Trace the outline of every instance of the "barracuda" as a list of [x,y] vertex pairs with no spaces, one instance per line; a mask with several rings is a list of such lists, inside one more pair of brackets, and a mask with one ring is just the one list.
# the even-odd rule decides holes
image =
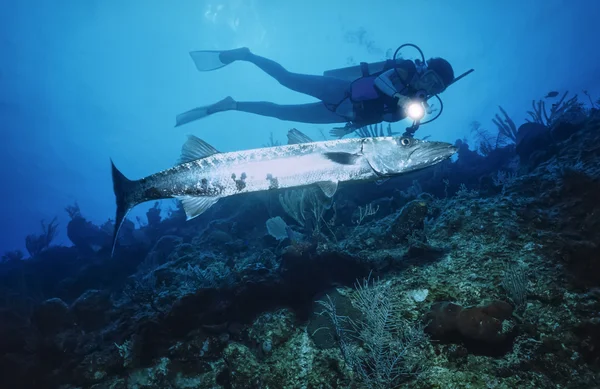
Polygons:
[[117,206],[115,230],[113,241],[113,252],[121,224],[129,211],[137,205],[147,201],[170,198],[181,200],[188,220],[201,214],[222,198],[244,193],[303,187],[315,184],[321,188],[326,196],[331,197],[335,194],[339,182],[375,180],[398,175],[432,166],[450,157],[457,151],[450,143],[426,141],[402,137],[382,137],[360,138],[315,142],[294,128],[288,132],[288,145],[222,153],[197,137],[190,135],[182,148],[182,154],[178,165],[135,181],[129,180],[112,163],[112,177]]

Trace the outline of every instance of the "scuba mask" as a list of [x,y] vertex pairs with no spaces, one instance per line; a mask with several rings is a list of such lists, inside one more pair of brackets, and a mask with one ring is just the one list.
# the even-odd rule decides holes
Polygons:
[[[404,136],[412,137],[415,131],[423,124],[429,123],[437,119],[442,113],[444,106],[442,101],[438,94],[442,92],[448,87],[469,74],[475,70],[473,68],[456,77],[446,85],[438,74],[434,70],[429,69],[422,50],[418,46],[411,43],[407,43],[398,47],[394,53],[393,58],[394,63],[398,61],[398,55],[401,49],[405,47],[411,47],[417,50],[421,58],[414,61],[417,69],[417,73],[412,80],[407,84],[417,91],[410,105],[405,106],[405,111],[408,117],[413,119],[413,125],[406,128]],[[421,121],[424,117],[425,113],[432,113],[428,101],[431,97],[435,97],[439,103],[439,109],[436,116],[425,121]],[[398,68],[394,67],[396,73],[400,80],[403,80],[402,75],[398,72]]]
[[418,90],[425,90],[429,96],[436,95],[442,92],[446,89],[446,85],[438,74],[433,70],[428,68],[427,64],[423,62],[417,60],[417,74],[414,79],[411,83],[414,88]]

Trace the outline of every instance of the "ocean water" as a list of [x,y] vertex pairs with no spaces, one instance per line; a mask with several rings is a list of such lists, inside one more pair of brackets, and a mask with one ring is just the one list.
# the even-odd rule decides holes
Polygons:
[[[595,3],[591,1],[508,1],[501,4],[472,1],[382,2],[290,2],[242,1],[181,1],[175,6],[166,2],[87,2],[10,1],[2,3],[0,90],[2,129],[2,203],[6,204],[0,237],[0,251],[24,249],[24,236],[39,229],[39,222],[57,217],[61,226],[58,241],[68,244],[64,230],[69,217],[62,209],[77,200],[86,218],[99,224],[115,216],[109,162],[111,158],[128,177],[137,178],[174,165],[187,133],[195,134],[222,151],[255,148],[267,142],[270,134],[282,142],[288,129],[295,126],[316,139],[322,126],[293,123],[237,112],[220,114],[181,128],[173,128],[176,114],[200,105],[209,104],[229,95],[240,100],[265,100],[285,104],[314,102],[313,98],[287,90],[251,64],[242,63],[211,73],[198,73],[187,52],[195,50],[220,50],[248,46],[257,54],[272,58],[294,72],[320,74],[325,70],[345,66],[349,58],[355,62],[384,60],[387,51],[407,42],[419,45],[427,58],[437,56],[449,59],[457,74],[472,68],[476,71],[443,93],[445,109],[441,118],[420,130],[420,135],[451,142],[469,135],[469,123],[475,120],[492,129],[491,119],[501,104],[514,118],[524,118],[532,103],[551,90],[598,93],[599,55],[595,38]],[[401,129],[410,124],[405,121],[393,125]],[[416,57],[407,49],[405,56]]]
[[[471,1],[317,1],[233,0],[211,1],[11,0],[0,3],[0,204],[0,389],[151,388],[295,389],[372,388],[596,388],[600,378],[600,204],[600,52],[597,37],[600,3],[591,0]],[[214,71],[198,71],[190,52],[246,48],[294,73],[320,75],[327,70],[387,60],[405,43],[417,45],[427,59],[440,56],[450,63],[456,76],[474,70],[439,94],[444,109],[436,119],[419,127],[413,138],[381,139],[379,135],[400,135],[413,123],[408,119],[350,130],[341,143],[330,132],[341,124],[310,124],[311,120],[289,121],[229,109],[176,127],[177,114],[231,97],[238,101],[293,105],[319,102],[313,97],[290,90],[249,61],[237,60]],[[237,192],[216,202],[196,218],[190,202],[176,200],[183,188]],[[403,170],[425,158],[420,152],[433,142],[443,142],[456,153],[415,172]],[[372,176],[370,182],[346,182],[333,177],[358,166]],[[230,168],[221,153],[246,161],[251,149],[258,149],[258,164]],[[258,183],[264,175],[273,190],[238,194]],[[179,165],[182,149],[196,157],[211,155],[195,164]],[[290,135],[320,142],[285,148]],[[118,235],[114,237],[116,211],[129,211]],[[288,174],[311,181],[282,190]],[[408,46],[400,52],[403,59],[419,59],[418,51]],[[219,167],[209,173],[186,174],[199,166]],[[439,101],[431,99],[433,110],[424,121],[441,112]],[[144,178],[178,165],[166,174]]]

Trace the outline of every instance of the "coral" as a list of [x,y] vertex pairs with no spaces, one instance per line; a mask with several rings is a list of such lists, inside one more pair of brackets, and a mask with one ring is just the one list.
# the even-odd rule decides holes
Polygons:
[[546,105],[544,100],[532,101],[532,110],[527,112],[531,118],[532,122],[544,125],[549,128],[555,126],[560,120],[565,120],[567,113],[582,109],[576,95],[565,101],[566,96],[569,94],[566,90],[557,103],[553,103],[550,109],[550,112],[547,112]]
[[81,211],[79,206],[77,202],[76,202],[73,204],[65,207],[65,210],[71,219],[74,219],[78,217],[81,217]]
[[510,141],[516,144],[517,134],[517,128],[514,122],[506,112],[500,105],[498,110],[503,114],[504,118],[503,118],[496,114],[494,119],[492,119],[493,123],[497,126],[500,139],[505,139]]
[[355,219],[354,222],[357,226],[357,227],[361,225],[365,219],[367,219],[376,214],[379,210],[379,205],[374,206],[372,203],[370,203],[363,207],[359,206],[356,213],[357,214]]
[[[337,314],[337,309],[330,297],[319,302],[324,309],[321,314],[327,316],[331,321],[340,350],[347,365],[355,371],[358,380],[369,388],[385,388],[396,387],[409,378],[419,377],[428,370],[427,356],[422,347],[428,340],[421,327],[413,324],[401,318],[400,303],[394,296],[389,283],[376,283],[366,279],[361,283],[357,283],[352,300],[361,316],[359,320],[351,320],[349,316],[341,316]],[[353,338],[361,341],[361,349],[351,343]]]
[[502,281],[502,285],[511,301],[518,307],[524,305],[527,299],[528,287],[527,269],[520,265],[513,265],[506,268]]
[[324,200],[318,188],[310,188],[308,189],[297,189],[285,191],[283,194],[279,195],[279,201],[286,214],[294,220],[308,232],[319,232],[325,223],[323,216],[331,205],[329,200]]
[[161,221],[161,217],[160,215],[161,211],[159,202],[155,202],[152,208],[149,209],[146,214],[147,218],[147,225],[150,227],[158,226],[159,225]]
[[391,238],[399,240],[407,239],[410,234],[417,230],[422,230],[424,226],[424,221],[428,211],[428,207],[427,202],[419,199],[410,202],[404,206],[396,219],[395,219],[390,227]]
[[110,300],[110,296],[106,291],[96,290],[88,290],[75,301],[70,308],[70,310],[74,316],[78,324],[87,331],[102,328],[106,323],[107,318],[107,313],[112,306],[112,301]]
[[288,237],[288,227],[284,220],[278,216],[268,219],[266,223],[267,230],[270,235],[279,241],[284,239]]
[[86,255],[90,255],[97,252],[103,248],[110,247],[112,240],[112,231],[107,231],[99,227],[88,221],[79,214],[79,215],[70,220],[67,226],[67,236],[71,242],[75,245],[82,254]]
[[494,149],[498,147],[498,141],[499,137],[491,135],[489,132],[482,128],[481,123],[475,121],[471,123],[471,132],[475,137],[479,145],[477,150],[484,156],[489,155]]
[[51,222],[47,224],[42,220],[41,223],[42,233],[38,235],[33,234],[27,235],[25,240],[26,248],[32,258],[38,255],[43,251],[49,248],[56,235],[58,226],[56,216]]
[[22,251],[20,250],[12,250],[14,251],[9,251],[5,253],[1,256],[2,261],[18,261],[23,259],[24,255]]
[[69,309],[69,306],[62,300],[58,298],[53,298],[43,302],[37,307],[32,316],[32,323],[38,328],[42,334],[47,335],[55,334],[68,327],[74,323],[74,319]]
[[[585,110],[586,120],[571,122],[581,114],[576,107],[550,128],[538,123],[526,123],[517,130],[516,144],[490,141],[488,151],[473,152],[465,141],[457,141],[459,159],[403,177],[358,185],[340,186],[331,205],[319,189],[226,199],[189,223],[179,210],[142,227],[127,223],[114,259],[104,250],[93,250],[96,237],[110,236],[114,223],[90,227],[74,205],[72,215],[70,237],[83,239],[73,247],[48,246],[32,260],[4,260],[0,265],[0,372],[3,387],[31,389],[78,388],[324,388],[405,387],[410,389],[479,387],[508,388],[594,387],[600,375],[598,324],[600,276],[598,197],[600,190],[600,118],[596,109]],[[281,217],[305,234],[286,228],[286,238],[278,240],[266,234],[266,220]]]
[[251,351],[245,345],[233,343],[226,347],[223,353],[223,357],[228,367],[227,372],[227,381],[232,389],[245,389],[249,387],[261,387],[264,380],[264,369],[259,363]]
[[[502,301],[495,301],[485,305],[465,308],[457,304],[448,302],[442,302],[434,303],[424,319],[427,324],[426,329],[433,336],[438,339],[453,339],[455,334],[459,334],[467,340],[476,341],[491,344],[496,344],[508,342],[504,347],[508,346],[512,341],[511,331],[513,327],[504,322],[511,318],[513,309],[511,305]],[[488,352],[494,350],[488,347]]]
[[273,132],[270,132],[269,139],[267,143],[263,144],[262,143],[262,147],[274,147],[282,145],[280,144],[282,143],[278,140],[274,139],[274,137]]
[[529,122],[521,125],[518,130],[516,141],[516,154],[520,157],[521,165],[530,165],[533,167],[550,157],[550,153],[546,151],[552,151],[552,142],[550,142],[552,135],[548,128],[542,124],[533,122]]

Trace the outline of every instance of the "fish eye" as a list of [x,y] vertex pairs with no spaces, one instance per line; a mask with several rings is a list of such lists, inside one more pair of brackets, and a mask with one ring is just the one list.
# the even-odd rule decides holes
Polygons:
[[409,138],[402,138],[400,141],[401,145],[404,146],[409,146],[411,142]]

